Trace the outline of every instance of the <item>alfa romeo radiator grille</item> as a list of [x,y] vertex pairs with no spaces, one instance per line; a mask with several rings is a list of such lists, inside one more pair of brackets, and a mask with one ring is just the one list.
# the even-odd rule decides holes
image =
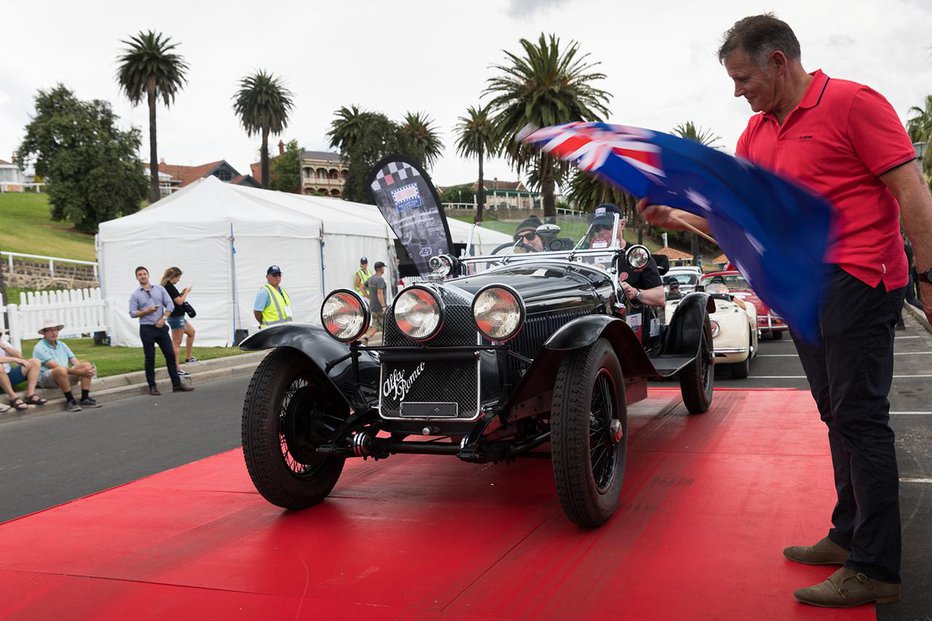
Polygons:
[[[439,347],[453,345],[475,345],[477,341],[477,332],[469,306],[454,306],[448,305],[445,309],[445,316],[443,325],[439,334],[426,344],[430,347]],[[401,333],[394,320],[391,307],[386,310],[384,325],[384,336],[383,341],[386,346],[418,346],[417,342]]]
[[431,361],[429,352],[425,352],[424,360],[419,362],[383,363],[380,384],[380,413],[385,418],[402,418],[401,403],[458,403],[456,418],[463,419],[474,419],[478,412],[478,361]]

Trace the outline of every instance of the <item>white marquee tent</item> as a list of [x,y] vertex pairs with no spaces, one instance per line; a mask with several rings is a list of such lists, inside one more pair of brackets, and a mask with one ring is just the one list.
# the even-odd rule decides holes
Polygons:
[[[319,307],[326,292],[337,287],[350,287],[360,256],[369,256],[370,266],[377,260],[387,261],[393,254],[393,235],[376,207],[334,199],[261,190],[224,183],[213,177],[200,180],[138,213],[101,224],[96,242],[101,290],[111,309],[110,334],[113,345],[139,346],[137,320],[129,317],[128,298],[136,286],[134,267],[146,265],[154,282],[158,282],[166,267],[177,266],[184,272],[180,285],[193,287],[188,301],[196,308],[197,344],[208,346],[231,345],[237,330],[256,331],[252,308],[256,292],[265,282],[266,267],[275,263],[283,268],[283,285],[290,295],[296,321],[318,322]],[[510,236],[478,228],[473,243],[484,253],[509,240]],[[454,242],[466,243],[472,227],[466,223],[450,219],[449,224]]]

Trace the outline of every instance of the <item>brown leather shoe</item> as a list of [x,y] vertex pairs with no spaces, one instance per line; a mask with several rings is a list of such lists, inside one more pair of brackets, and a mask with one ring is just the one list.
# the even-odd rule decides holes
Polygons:
[[868,577],[862,573],[846,567],[842,567],[820,584],[796,590],[794,594],[795,598],[801,602],[819,607],[846,608],[869,603],[884,604],[897,602],[900,596],[901,584],[882,582]]
[[153,386],[149,388],[149,395],[154,396],[159,396],[162,394],[156,386]]
[[811,546],[793,546],[785,548],[783,552],[784,556],[789,560],[801,563],[813,565],[830,565],[832,564],[843,565],[850,554],[850,551],[838,545],[827,537],[825,537],[815,544]]
[[188,386],[184,384],[180,384],[176,386],[173,386],[173,392],[183,392],[192,391],[195,389],[192,387]]

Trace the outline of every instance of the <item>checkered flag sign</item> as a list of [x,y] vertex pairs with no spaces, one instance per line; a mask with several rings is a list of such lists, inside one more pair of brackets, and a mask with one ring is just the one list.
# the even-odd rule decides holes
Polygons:
[[393,156],[384,159],[377,164],[370,175],[369,187],[376,205],[422,275],[429,273],[428,261],[432,256],[452,253],[453,247],[445,216],[435,189],[426,173],[416,163],[398,156]]

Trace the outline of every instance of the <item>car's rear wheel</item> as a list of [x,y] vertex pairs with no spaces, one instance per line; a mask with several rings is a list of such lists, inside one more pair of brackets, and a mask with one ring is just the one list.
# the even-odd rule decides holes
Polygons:
[[741,362],[733,363],[730,366],[732,378],[737,379],[743,379],[747,378],[749,374],[750,358],[750,352],[747,358]]
[[617,507],[624,476],[627,447],[627,425],[625,391],[621,367],[614,351],[609,342],[601,338],[591,345],[567,354],[561,362],[554,389],[551,417],[551,442],[554,478],[559,499],[568,518],[575,523],[587,527],[597,527],[609,519]]
[[331,492],[342,471],[345,459],[318,455],[315,449],[331,439],[332,433],[348,414],[345,404],[322,382],[318,371],[304,354],[288,347],[272,350],[258,366],[247,389],[242,418],[242,443],[246,466],[253,483],[262,496],[271,503],[287,509],[303,509],[321,501]]
[[712,342],[711,325],[708,315],[705,315],[697,356],[694,361],[681,371],[679,376],[682,396],[688,411],[693,414],[705,413],[709,408],[712,402],[714,379],[713,362],[714,356]]

